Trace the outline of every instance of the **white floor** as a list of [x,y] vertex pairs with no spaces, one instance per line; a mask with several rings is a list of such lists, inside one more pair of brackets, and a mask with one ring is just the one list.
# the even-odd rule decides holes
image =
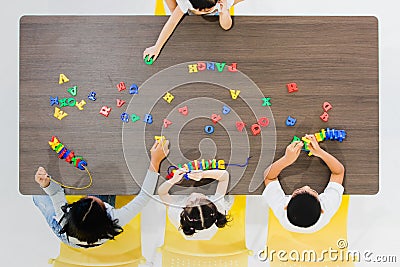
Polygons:
[[[400,165],[397,146],[400,116],[397,106],[400,98],[398,81],[400,56],[399,49],[400,45],[398,13],[398,6],[394,0],[373,1],[369,0],[340,0],[332,1],[310,0],[283,0],[277,1],[255,0],[246,0],[236,7],[236,15],[371,15],[378,16],[380,32],[380,129],[381,162],[380,167],[380,192],[377,196],[363,197],[352,197],[349,214],[349,249],[373,252],[373,255],[396,255],[398,263],[400,259],[400,234],[399,230],[400,218],[398,205],[400,201],[399,193],[400,177],[396,167]],[[46,226],[43,219],[33,205],[31,199],[18,193],[18,69],[19,19],[22,15],[89,14],[100,14],[104,15],[119,14],[133,15],[138,14],[153,14],[155,0],[121,0],[117,1],[99,0],[60,0],[56,1],[46,0],[19,0],[10,2],[3,2],[0,12],[1,18],[1,79],[0,90],[2,98],[1,117],[1,147],[2,191],[0,198],[2,205],[2,215],[0,221],[1,235],[3,239],[0,249],[0,258],[1,266],[32,267],[40,267],[47,266],[47,259],[58,255],[59,243]],[[376,263],[363,262],[357,266],[382,266]],[[398,266],[398,264],[384,264],[384,266]],[[366,113],[364,119],[368,118]]]

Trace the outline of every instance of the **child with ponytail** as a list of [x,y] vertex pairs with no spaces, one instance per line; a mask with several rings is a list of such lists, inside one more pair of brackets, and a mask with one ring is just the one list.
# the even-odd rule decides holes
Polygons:
[[209,196],[199,193],[193,193],[188,196],[170,196],[169,191],[173,186],[181,181],[187,170],[179,169],[174,172],[173,177],[165,182],[159,187],[158,192],[160,198],[168,207],[168,216],[171,223],[179,230],[181,230],[185,238],[189,240],[210,240],[218,230],[218,228],[223,228],[229,221],[227,214],[232,204],[225,195],[229,184],[229,173],[225,170],[214,169],[202,171],[203,170],[192,171],[187,174],[188,178],[198,181],[204,178],[211,178],[217,180],[218,183],[215,195]]

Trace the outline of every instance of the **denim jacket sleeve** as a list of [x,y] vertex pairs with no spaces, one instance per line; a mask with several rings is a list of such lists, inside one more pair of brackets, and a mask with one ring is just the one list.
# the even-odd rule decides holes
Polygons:
[[42,189],[46,192],[46,194],[51,198],[56,215],[56,220],[59,221],[63,214],[63,210],[62,212],[61,207],[67,203],[65,195],[63,188],[59,185],[51,181],[48,187]]

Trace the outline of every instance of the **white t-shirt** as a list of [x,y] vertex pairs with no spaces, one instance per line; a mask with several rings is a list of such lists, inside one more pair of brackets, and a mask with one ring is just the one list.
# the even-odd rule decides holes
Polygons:
[[[176,0],[177,4],[184,14],[191,10],[195,10],[194,9],[192,5],[189,0]],[[234,2],[234,0],[227,0],[227,7],[228,9],[233,6]],[[219,7],[219,5],[217,5],[218,9],[219,13],[220,12]]]
[[[171,223],[178,229],[180,228],[180,215],[186,205],[187,200],[189,196],[172,196],[175,205],[173,207],[172,205],[168,207],[168,217]],[[213,202],[216,206],[218,211],[223,214],[226,214],[231,208],[234,200],[233,196],[222,196],[215,195],[211,196],[207,196],[209,200]],[[215,235],[218,230],[218,228],[214,223],[210,228],[198,231],[191,236],[188,236],[183,233],[181,229],[180,232],[186,240],[209,240]]]
[[290,223],[287,217],[287,212],[285,208],[292,197],[285,195],[279,182],[280,181],[273,181],[267,185],[262,195],[265,199],[279,221],[283,227],[292,232],[305,233],[312,233],[317,231],[321,229],[328,224],[331,219],[338,209],[341,203],[344,190],[343,186],[341,184],[333,182],[329,182],[323,193],[318,196],[323,212],[320,217],[318,221],[313,225],[309,227],[305,228],[296,226]]

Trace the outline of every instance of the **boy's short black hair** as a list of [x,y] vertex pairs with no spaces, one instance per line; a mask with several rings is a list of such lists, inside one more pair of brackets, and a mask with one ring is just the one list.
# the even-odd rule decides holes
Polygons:
[[216,0],[189,0],[192,5],[194,9],[202,10],[207,8],[211,8],[215,6],[216,5],[218,1]]
[[306,228],[311,226],[315,224],[319,220],[321,213],[321,206],[319,201],[316,197],[311,195],[308,193],[301,193],[291,198],[288,204],[287,209],[287,216],[289,221],[294,225],[300,227]]

